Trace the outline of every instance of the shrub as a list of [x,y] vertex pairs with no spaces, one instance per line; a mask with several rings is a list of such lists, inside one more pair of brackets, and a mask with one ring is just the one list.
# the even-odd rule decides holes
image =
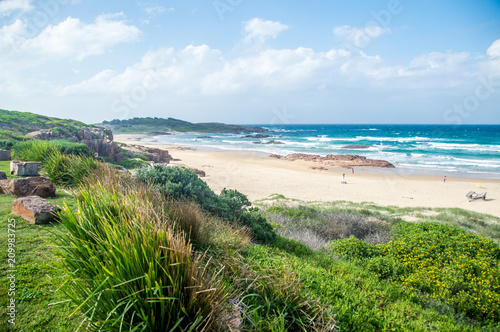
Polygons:
[[225,206],[226,204],[227,208],[226,213],[225,212],[227,218],[236,217],[236,218],[244,212],[244,208],[251,206],[251,204],[247,197],[243,194],[237,191],[232,189],[228,189],[224,188],[219,195],[219,205]]
[[[184,232],[177,232],[159,202],[155,200],[155,194],[140,186],[134,189],[134,183],[127,185],[119,176],[108,169],[103,172],[111,177],[107,179],[92,179],[77,193],[78,211],[74,212],[66,207],[61,214],[61,222],[64,228],[57,241],[59,252],[68,273],[68,282],[64,284],[63,290],[85,317],[84,325],[89,330],[124,331],[195,331],[210,330],[222,321],[218,318],[223,311],[226,295],[224,288],[216,279],[217,275],[208,269],[209,265],[202,265],[199,256],[195,253]],[[123,188],[103,184],[124,184]]]
[[371,258],[371,259],[367,261],[366,266],[367,270],[372,272],[376,274],[380,279],[389,279],[394,280],[398,279],[404,273],[404,269],[399,262],[391,257],[383,256],[376,256]]
[[470,234],[461,229],[451,226],[435,223],[403,223],[396,226],[393,240],[379,247],[383,254],[399,263],[407,271],[400,277],[403,286],[424,294],[432,299],[441,301],[470,318],[484,324],[496,323],[500,322],[500,248],[494,242],[475,235]]
[[260,243],[268,243],[274,240],[276,235],[273,230],[273,228],[261,214],[254,210],[249,212],[243,212],[237,220],[240,224],[247,227],[251,231],[253,239]]
[[144,167],[138,170],[137,177],[147,183],[154,186],[173,199],[178,200],[192,200],[199,204],[205,210],[216,214],[220,209],[218,209],[218,197],[196,174],[188,170],[175,167],[168,167],[161,165],[156,165],[152,167]]
[[373,257],[378,255],[379,251],[375,245],[367,243],[352,236],[350,238],[346,238],[333,241],[327,245],[326,250],[331,253],[340,257],[350,259],[365,259]]
[[167,167],[160,165],[142,168],[138,170],[137,177],[144,182],[149,184],[158,189],[168,197],[175,200],[191,200],[199,204],[202,209],[214,215],[247,227],[251,232],[254,240],[264,243],[273,240],[275,234],[270,223],[255,210],[247,211],[244,209],[251,204],[245,195],[235,190],[224,189],[219,197],[212,191],[205,182],[198,178],[196,174],[188,170],[175,167]]
[[17,141],[12,139],[0,139],[0,149],[5,150],[10,150]]

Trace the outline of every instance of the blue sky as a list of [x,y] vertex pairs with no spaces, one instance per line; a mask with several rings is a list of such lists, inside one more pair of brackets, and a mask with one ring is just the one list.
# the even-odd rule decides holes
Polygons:
[[308,123],[427,123],[450,124],[500,123],[500,1],[483,0],[479,2],[442,0],[301,1],[221,0],[102,1],[92,0],[1,0],[0,5],[0,108],[32,112],[94,123],[106,120],[148,116],[173,117],[195,122],[217,121],[231,123],[263,124]]

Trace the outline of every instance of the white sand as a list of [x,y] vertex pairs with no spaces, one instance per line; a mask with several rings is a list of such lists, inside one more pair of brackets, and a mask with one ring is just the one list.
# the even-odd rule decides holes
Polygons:
[[[280,194],[286,197],[307,201],[331,201],[342,200],[356,202],[371,202],[383,206],[418,207],[458,207],[473,211],[485,213],[500,217],[500,180],[463,178],[448,176],[445,184],[442,176],[407,175],[397,174],[383,174],[359,172],[352,174],[350,170],[312,170],[312,166],[326,166],[317,163],[300,161],[293,162],[258,156],[251,153],[236,153],[181,150],[177,147],[157,145],[149,145],[137,140],[141,135],[115,135],[115,141],[167,149],[174,159],[181,159],[172,163],[182,164],[205,171],[207,176],[202,178],[216,193],[225,188],[235,189],[245,194],[252,201],[266,198],[273,194]],[[487,192],[487,200],[469,202],[465,195],[468,191]],[[340,177],[345,172],[347,184],[340,184]]]

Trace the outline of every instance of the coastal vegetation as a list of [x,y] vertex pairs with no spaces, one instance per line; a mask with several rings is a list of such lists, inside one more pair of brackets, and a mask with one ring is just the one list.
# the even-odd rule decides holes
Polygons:
[[[230,188],[216,194],[191,171],[171,166],[142,167],[133,175],[94,158],[81,144],[65,141],[42,141],[14,142],[10,147],[15,158],[41,161],[43,175],[49,176],[58,187],[57,196],[48,200],[62,207],[59,224],[36,226],[10,214],[13,196],[0,195],[2,244],[7,233],[7,218],[16,220],[17,323],[13,331],[73,331],[77,330],[136,331],[221,331],[238,328],[243,331],[492,331],[500,329],[500,219],[492,216],[455,209],[438,209],[383,207],[367,203],[334,202],[326,203],[303,202],[276,195],[252,204],[244,194]],[[7,298],[1,298],[0,314],[6,316]],[[5,264],[0,267],[0,275],[6,276],[9,267]],[[8,173],[9,161],[3,161],[0,168]],[[0,251],[4,261],[7,256],[6,245]]]
[[257,132],[261,132],[265,131],[263,128],[246,126],[234,125],[219,123],[194,123],[172,118],[167,118],[149,117],[141,118],[135,117],[135,118],[123,120],[116,119],[109,121],[103,121],[101,125],[112,130],[116,133],[124,134],[127,133],[131,134],[140,133],[158,132],[158,134],[169,132],[199,132],[222,133]]
[[26,112],[11,111],[0,109],[0,139],[27,140],[26,134],[35,131],[42,130],[49,130],[57,132],[63,136],[70,135],[78,130],[82,127],[93,127],[91,126],[79,121],[67,119],[62,119],[54,117],[49,117],[37,114]]

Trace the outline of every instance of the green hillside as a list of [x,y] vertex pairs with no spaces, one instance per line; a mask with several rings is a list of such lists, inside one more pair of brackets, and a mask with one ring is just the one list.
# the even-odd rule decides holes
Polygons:
[[28,112],[11,111],[0,109],[0,139],[8,139],[12,138],[17,139],[24,139],[27,133],[39,130],[46,129],[54,130],[67,135],[75,131],[84,126],[90,126],[79,121],[68,119],[62,119],[54,117],[49,117]]
[[144,133],[156,131],[167,132],[219,132],[223,133],[242,132],[262,132],[266,130],[259,127],[242,126],[219,123],[194,123],[172,118],[166,118],[149,117],[141,118],[135,117],[135,118],[124,120],[119,120],[103,121],[102,126],[110,129],[115,133]]

